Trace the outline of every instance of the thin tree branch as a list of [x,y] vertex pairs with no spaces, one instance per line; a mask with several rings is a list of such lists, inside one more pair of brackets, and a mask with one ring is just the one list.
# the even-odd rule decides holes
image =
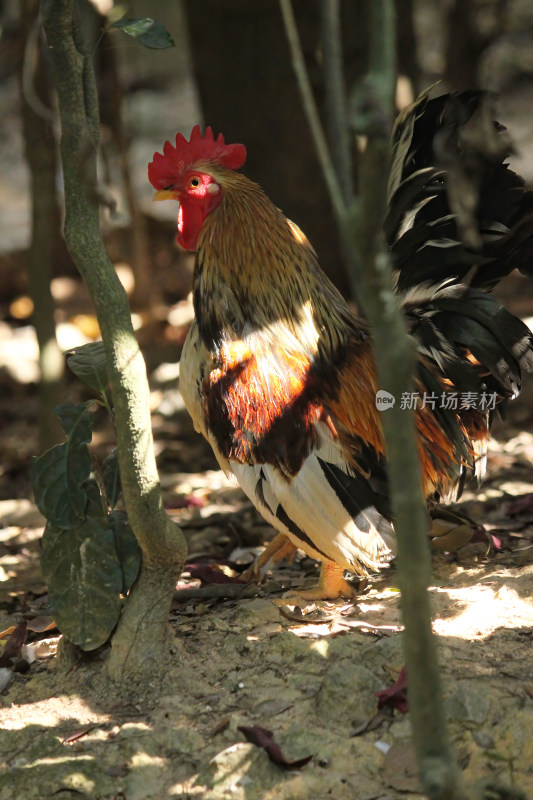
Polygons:
[[333,163],[346,206],[350,206],[354,199],[353,176],[349,131],[347,123],[346,98],[343,74],[340,20],[340,0],[320,0],[321,16],[322,52],[325,93],[326,114],[329,132],[329,144]]
[[341,235],[341,243],[352,294],[355,299],[359,301],[358,289],[360,285],[358,259],[358,254],[351,242],[351,215],[355,212],[356,200],[349,208],[339,188],[339,183],[317,108],[305,63],[293,10],[291,0],[279,0],[293,65],[302,100],[304,110],[327,188],[335,219]]
[[[394,0],[370,0],[369,71],[357,93],[356,116],[357,129],[369,139],[360,163],[360,206],[358,215],[339,200],[338,185],[331,180],[329,158],[322,154],[320,161],[335,210],[340,234],[351,261],[359,265],[356,295],[371,326],[379,385],[398,398],[412,387],[416,353],[406,331],[406,324],[392,286],[390,258],[382,230],[386,207],[390,132],[392,125],[396,72]],[[422,783],[431,800],[461,800],[464,796],[447,735],[435,642],[432,632],[428,592],[430,573],[427,508],[422,489],[421,469],[414,416],[397,405],[383,413],[382,421],[387,454],[389,489],[399,547],[398,575],[402,596],[402,612],[405,629],[404,639],[413,730]],[[299,49],[290,0],[280,0],[293,54],[293,61],[308,118],[313,119],[316,113],[308,79],[303,73],[305,66]]]
[[335,170],[314,98],[300,42],[297,26],[292,7],[291,0],[279,0],[284,22],[286,34],[290,49],[292,61],[300,91],[305,114],[307,118],[314,144],[328,190],[334,213],[338,223],[346,217],[346,205],[339,190],[337,175]]
[[[22,23],[26,36],[24,54],[20,67],[19,79],[25,152],[31,179],[32,233],[27,255],[27,266],[30,289],[34,307],[32,320],[39,346],[39,443],[42,450],[46,449],[63,440],[62,432],[53,410],[59,404],[63,387],[64,358],[56,338],[54,314],[55,307],[51,291],[52,267],[60,238],[60,214],[56,189],[56,175],[58,164],[56,129],[57,119],[46,107],[51,90],[48,77],[44,69],[40,19],[38,15],[38,0],[25,0],[22,4]],[[49,116],[42,113],[43,108],[53,117],[53,124]]]
[[42,27],[41,20],[38,13],[36,13],[27,36],[22,63],[22,92],[24,101],[34,114],[53,126],[57,125],[57,117],[54,111],[45,105],[42,101],[34,86],[35,72],[37,58],[40,46],[40,39]]
[[[458,771],[449,743],[435,639],[431,626],[431,611],[427,589],[432,579],[427,535],[428,523],[414,417],[398,404],[381,415],[387,450],[388,478],[399,548],[397,562],[404,626],[404,645],[409,688],[411,722],[423,786],[431,800],[454,800],[463,797]],[[374,281],[376,292],[363,288],[365,312],[372,326],[379,383],[397,399],[412,389],[416,351],[407,336],[405,320],[398,307],[391,280],[391,264],[381,225],[385,216],[390,156],[389,139],[394,113],[394,97],[396,78],[394,0],[373,0],[369,5],[369,68],[363,91],[364,122],[368,127],[368,142],[360,164],[360,217],[356,228],[361,255],[362,280],[369,289]]]
[[369,57],[368,64],[370,73],[383,82],[384,97],[388,103],[388,109],[392,116],[396,84],[396,28],[394,3],[387,0],[369,3]]

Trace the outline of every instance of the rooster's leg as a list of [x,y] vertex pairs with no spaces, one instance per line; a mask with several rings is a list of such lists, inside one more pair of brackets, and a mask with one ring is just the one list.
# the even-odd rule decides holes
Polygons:
[[295,590],[286,594],[285,597],[289,597],[293,595],[304,600],[334,600],[341,597],[351,599],[355,597],[357,593],[354,587],[343,578],[344,568],[332,561],[324,560],[322,563],[320,576],[318,585],[308,590]]
[[261,575],[261,570],[270,560],[277,562],[285,558],[291,560],[297,548],[289,539],[285,534],[279,533],[275,537],[250,567],[243,573],[242,578],[247,581],[258,580]]

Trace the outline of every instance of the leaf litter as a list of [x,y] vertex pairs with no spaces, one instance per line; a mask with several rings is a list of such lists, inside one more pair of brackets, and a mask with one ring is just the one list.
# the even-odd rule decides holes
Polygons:
[[273,732],[258,725],[246,726],[241,725],[237,728],[245,737],[250,742],[265,750],[270,760],[275,764],[285,769],[300,769],[311,761],[313,756],[311,755],[293,761],[287,760],[280,746],[274,740],[274,736]]
[[382,709],[386,705],[387,705],[403,714],[407,714],[409,707],[407,693],[408,687],[406,669],[404,665],[395,683],[391,687],[375,692],[378,699],[378,709]]
[[[17,524],[31,519],[32,507],[18,515],[11,501],[0,565],[10,576],[0,597],[1,627],[7,633],[26,617],[29,647],[43,650],[24,674],[15,672],[0,697],[1,749],[9,774],[10,792],[44,799],[74,787],[82,796],[112,798],[121,793],[130,800],[178,795],[218,800],[230,796],[240,799],[335,796],[336,800],[377,797],[422,799],[409,754],[409,714],[387,704],[379,711],[379,695],[386,691],[401,704],[402,629],[394,570],[383,571],[353,603],[295,605],[282,594],[317,580],[317,565],[307,559],[274,566],[260,585],[239,584],[239,573],[253,560],[270,531],[238,489],[211,465],[210,454],[192,439],[184,456],[167,451],[163,479],[167,510],[183,528],[189,542],[190,567],[181,578],[170,620],[176,636],[173,665],[163,679],[162,696],[148,705],[141,697],[134,707],[114,709],[93,677],[107,649],[78,660],[70,672],[49,658],[59,641],[45,630],[50,619],[41,578],[27,584],[17,565],[35,565],[39,530]],[[434,556],[431,596],[439,642],[451,736],[469,783],[489,774],[500,782],[516,784],[533,795],[533,745],[522,733],[533,725],[533,672],[530,666],[530,639],[533,632],[533,556],[519,547],[532,539],[528,526],[529,500],[513,505],[533,490],[520,464],[533,449],[533,437],[521,437],[512,453],[496,440],[491,457],[496,457],[480,495],[466,493],[465,511],[501,540],[502,550],[487,553],[487,541],[472,542],[459,552]],[[61,759],[67,744],[70,758],[61,769],[47,770],[45,760]],[[335,683],[344,672],[350,677],[349,689],[338,694]],[[288,767],[276,763],[265,746],[279,748]],[[207,464],[203,472],[186,472],[185,463]],[[252,729],[258,743],[244,742],[242,729]],[[199,504],[179,501],[200,496]],[[498,467],[500,453],[508,459]]]

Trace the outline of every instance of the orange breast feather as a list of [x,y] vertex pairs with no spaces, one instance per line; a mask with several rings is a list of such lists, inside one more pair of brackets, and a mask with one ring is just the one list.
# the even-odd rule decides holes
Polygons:
[[309,450],[314,436],[313,426],[323,414],[318,383],[309,359],[303,354],[287,354],[280,351],[260,364],[242,340],[223,345],[216,368],[203,380],[204,412],[210,430],[216,438],[218,446],[225,457],[244,463],[274,463],[289,474],[296,474]]
[[[236,341],[223,345],[215,367],[203,381],[204,416],[222,454],[225,458],[243,463],[265,463],[277,465],[287,476],[296,474],[310,451],[316,436],[315,424],[320,421],[325,423],[333,436],[345,441],[347,461],[352,461],[349,446],[358,440],[371,445],[378,454],[385,453],[380,416],[375,404],[377,384],[374,362],[369,348],[359,348],[348,355],[343,366],[329,364],[329,372],[315,366],[304,352],[288,354],[281,350],[261,364],[243,341]],[[456,475],[459,458],[431,409],[419,407],[416,412],[416,426],[418,432],[424,491],[427,496],[449,484],[452,476]]]

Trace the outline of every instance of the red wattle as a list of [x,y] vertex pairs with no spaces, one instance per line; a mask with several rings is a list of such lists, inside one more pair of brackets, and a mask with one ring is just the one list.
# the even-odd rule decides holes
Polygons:
[[186,208],[184,203],[180,202],[178,213],[178,228],[177,241],[183,248],[189,251],[195,251],[199,232],[205,216],[202,209],[197,206],[189,205]]

